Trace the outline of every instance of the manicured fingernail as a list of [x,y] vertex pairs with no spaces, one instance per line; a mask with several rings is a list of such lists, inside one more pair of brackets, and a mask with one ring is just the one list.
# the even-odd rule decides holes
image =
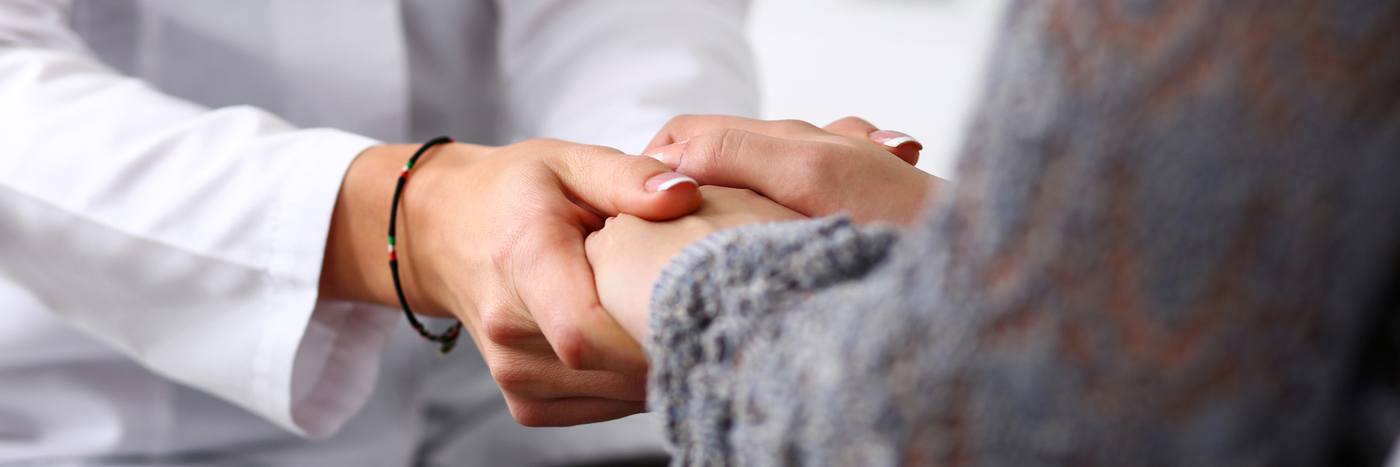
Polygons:
[[648,179],[645,183],[646,190],[650,192],[657,192],[666,191],[674,187],[684,184],[689,184],[698,187],[698,182],[692,178],[675,172],[664,172]]
[[683,140],[669,145],[656,148],[650,153],[647,156],[659,161],[673,169],[677,169],[680,164],[681,154],[684,153],[686,141]]
[[869,138],[876,143],[892,148],[896,148],[908,144],[914,145],[917,149],[921,150],[923,145],[914,138],[902,132],[886,130],[877,130],[869,134]]
[[668,163],[668,155],[663,152],[658,151],[646,155],[646,156],[656,160],[665,164],[669,167],[675,168],[672,164]]
[[672,169],[677,169],[679,166],[679,152],[674,149],[670,146],[666,146],[658,149],[646,156],[659,161]]

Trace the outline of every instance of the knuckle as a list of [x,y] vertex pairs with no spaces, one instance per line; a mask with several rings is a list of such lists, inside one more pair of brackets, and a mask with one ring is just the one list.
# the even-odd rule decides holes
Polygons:
[[806,121],[795,119],[785,119],[774,121],[773,124],[785,133],[793,134],[794,133],[807,133],[819,129],[814,125]]
[[861,127],[874,127],[871,123],[860,117],[852,115],[848,115],[833,122],[832,126],[846,126],[858,128]]
[[508,407],[512,416],[518,424],[527,427],[546,427],[554,425],[554,419],[549,410],[542,404],[530,401],[515,401],[508,403]]
[[560,360],[568,368],[574,370],[586,370],[584,360],[587,353],[588,342],[584,335],[576,329],[567,329],[555,334],[551,340],[551,346]]
[[518,327],[489,317],[485,319],[484,328],[487,339],[492,342],[498,344],[508,346],[519,342],[521,338],[521,333]]
[[502,346],[514,346],[537,336],[537,332],[533,327],[528,325],[514,313],[505,307],[494,307],[482,315],[484,333],[489,341]]
[[603,370],[599,363],[609,358],[604,353],[611,354],[614,350],[599,340],[599,336],[605,334],[609,325],[615,325],[601,305],[593,305],[571,314],[574,318],[568,326],[559,329],[549,336],[551,346],[554,350],[558,359],[568,368],[574,370]]
[[502,391],[512,393],[523,391],[529,388],[536,382],[534,373],[528,369],[517,365],[507,364],[492,367],[493,378]]
[[[707,173],[731,164],[736,160],[747,156],[743,153],[746,140],[750,134],[746,131],[734,129],[720,129],[708,132],[693,140],[687,145],[686,153],[682,158],[683,163],[690,169],[703,173]],[[691,166],[692,161],[695,165]]]

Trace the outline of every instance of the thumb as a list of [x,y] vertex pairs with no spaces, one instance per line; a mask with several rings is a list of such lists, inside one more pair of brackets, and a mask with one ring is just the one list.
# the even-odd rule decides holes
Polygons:
[[625,155],[611,150],[585,149],[547,158],[547,164],[573,199],[601,215],[610,217],[620,214],[628,214],[652,221],[668,220],[694,212],[699,206],[701,198],[696,179],[676,172],[652,158]]

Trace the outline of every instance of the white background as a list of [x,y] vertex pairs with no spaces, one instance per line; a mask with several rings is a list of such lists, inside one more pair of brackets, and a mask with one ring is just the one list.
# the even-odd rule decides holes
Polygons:
[[820,124],[848,115],[862,116],[881,128],[903,131],[917,137],[925,146],[919,166],[939,176],[951,176],[954,154],[960,143],[968,112],[978,92],[981,72],[1005,0],[754,0],[749,27],[760,71],[765,118],[799,118]]

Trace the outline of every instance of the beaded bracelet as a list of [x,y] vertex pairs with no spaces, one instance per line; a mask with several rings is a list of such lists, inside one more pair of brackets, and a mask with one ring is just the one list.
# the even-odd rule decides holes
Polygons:
[[396,252],[396,234],[397,212],[401,196],[411,171],[418,159],[434,146],[453,142],[452,138],[445,136],[440,136],[425,143],[409,158],[398,178],[392,201],[388,231],[388,245],[389,265],[396,293],[405,315],[413,329],[426,340],[439,343],[439,350],[441,354],[446,354],[454,348],[462,328],[461,321],[455,323],[444,332],[440,334],[435,334],[427,330],[411,310],[401,283]]

